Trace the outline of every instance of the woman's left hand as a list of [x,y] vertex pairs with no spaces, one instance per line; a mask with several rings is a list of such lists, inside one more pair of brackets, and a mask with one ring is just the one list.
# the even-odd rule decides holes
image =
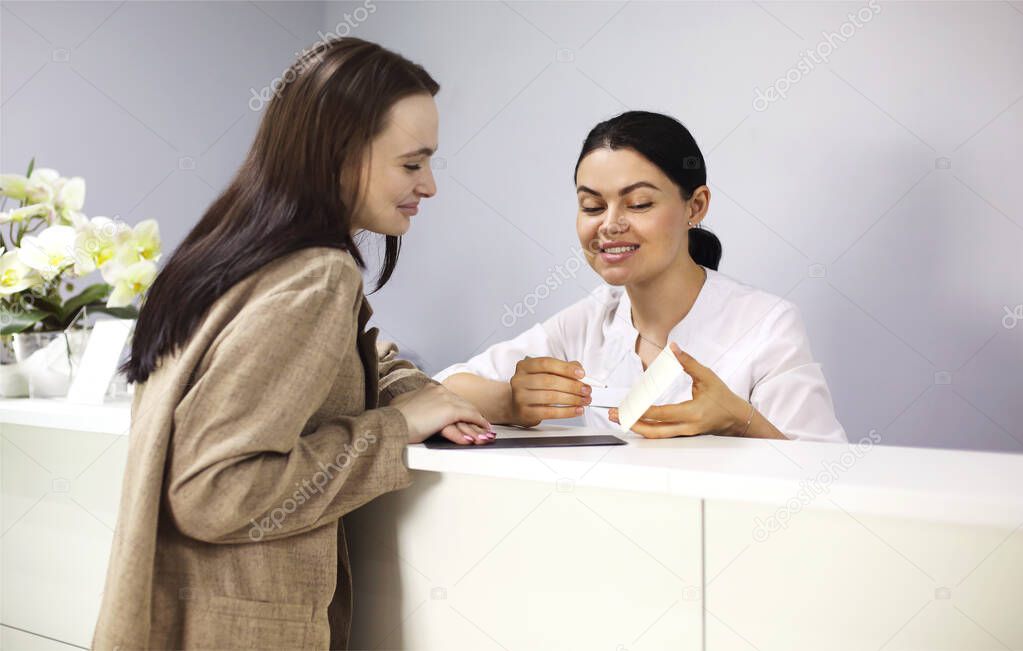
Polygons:
[[[734,435],[742,431],[750,411],[750,404],[731,391],[727,385],[711,370],[680,349],[675,343],[670,343],[671,349],[687,374],[692,378],[692,399],[681,403],[653,406],[646,411],[632,428],[634,432],[648,438],[665,438],[703,434],[715,434]],[[614,408],[609,411],[609,419],[618,424],[618,409]]]
[[[442,427],[438,433],[443,437],[457,444],[464,445],[480,445],[489,443],[497,437],[490,426],[484,428],[480,423],[486,423],[478,413],[475,406],[442,385],[432,385],[428,384],[420,388],[400,394],[391,400],[388,405],[402,409],[402,405],[407,405],[418,398],[425,392],[431,395],[431,402],[438,405],[443,403],[445,399],[451,401],[455,407],[464,407],[463,411],[468,414],[476,413],[481,419],[475,422],[463,421],[452,422]],[[410,443],[419,443],[429,437],[433,432],[410,434]]]

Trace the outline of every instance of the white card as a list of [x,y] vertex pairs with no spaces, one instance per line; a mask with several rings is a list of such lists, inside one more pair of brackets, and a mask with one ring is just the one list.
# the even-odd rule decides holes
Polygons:
[[120,356],[135,322],[130,319],[104,319],[96,322],[90,334],[85,351],[68,393],[68,401],[81,403],[102,404],[111,380],[115,374]]
[[669,346],[664,348],[648,367],[639,380],[631,389],[619,408],[619,417],[620,429],[626,433],[654,403],[685,371]]
[[595,387],[591,389],[591,402],[590,406],[594,408],[608,408],[620,406],[625,399],[629,392],[628,388],[609,387],[605,388]]

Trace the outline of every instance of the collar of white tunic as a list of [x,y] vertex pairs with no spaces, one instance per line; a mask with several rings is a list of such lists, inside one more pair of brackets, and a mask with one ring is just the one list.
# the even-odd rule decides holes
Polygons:
[[[606,309],[603,318],[603,331],[605,346],[605,366],[612,369],[619,364],[624,356],[635,350],[636,341],[640,334],[633,324],[631,299],[624,288],[604,285],[592,294],[596,300],[605,304]],[[705,266],[706,278],[692,306],[684,318],[671,329],[667,341],[676,343],[686,351],[695,337],[711,340],[714,334],[699,326],[700,322],[707,322],[712,315],[720,313],[726,292],[723,286],[723,275]]]
[[[784,309],[789,301],[746,284],[716,270],[704,267],[707,275],[704,283],[688,313],[669,331],[668,342],[673,342],[703,365],[716,368],[726,375],[738,367],[743,360],[748,364],[752,353],[760,348],[765,331],[764,325],[770,312]],[[634,352],[639,333],[632,323],[632,305],[628,292],[622,287],[603,285],[591,292],[591,297],[604,307],[599,308],[603,343],[602,366],[607,370],[617,368],[626,356]]]

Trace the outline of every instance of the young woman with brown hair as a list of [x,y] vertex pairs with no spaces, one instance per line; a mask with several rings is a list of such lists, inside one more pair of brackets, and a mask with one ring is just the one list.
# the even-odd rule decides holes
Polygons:
[[360,230],[386,235],[386,253],[378,287],[389,278],[398,258],[400,235],[407,231],[420,200],[436,193],[428,159],[437,147],[436,82],[419,66],[375,44],[348,38],[318,45],[300,57],[267,109],[249,154],[235,178],[182,243],[155,282],[140,313],[126,370],[135,387],[127,467],[102,606],[93,642],[94,649],[185,648],[347,648],[353,595],[342,516],[381,494],[409,486],[410,476],[403,456],[406,445],[438,432],[461,444],[484,444],[491,440],[490,425],[472,405],[395,356],[395,347],[376,347],[377,329],[364,330],[372,311],[362,292],[363,259],[353,237]]

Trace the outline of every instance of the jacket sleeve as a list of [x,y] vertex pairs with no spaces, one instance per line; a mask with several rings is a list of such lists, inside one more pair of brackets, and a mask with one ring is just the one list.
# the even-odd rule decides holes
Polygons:
[[365,390],[354,374],[363,372],[361,366],[342,368],[342,352],[355,346],[357,323],[354,310],[355,292],[307,288],[282,291],[253,301],[246,305],[211,345],[192,385],[177,406],[165,481],[166,498],[172,519],[185,535],[211,543],[250,542],[299,534],[333,521],[384,493],[409,486],[411,479],[404,458],[408,432],[406,420],[396,407],[371,409],[355,415],[332,418],[310,428],[309,420],[322,405],[335,382],[352,382],[352,392]]
[[386,406],[390,404],[393,399],[404,393],[419,389],[428,384],[441,384],[425,374],[409,361],[397,357],[399,350],[393,342],[382,341],[377,344],[379,379],[379,405]]

